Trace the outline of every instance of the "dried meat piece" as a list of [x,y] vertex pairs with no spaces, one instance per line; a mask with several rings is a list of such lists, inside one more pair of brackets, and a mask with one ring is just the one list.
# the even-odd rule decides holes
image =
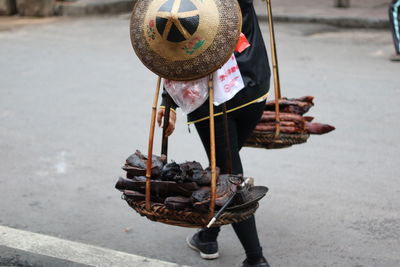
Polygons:
[[[195,170],[192,175],[191,180],[199,185],[210,185],[211,183],[212,177],[211,170],[209,167],[204,170]],[[220,170],[217,166],[216,168],[216,176],[218,177],[220,173]]]
[[[128,157],[126,161],[125,167],[126,171],[130,171],[130,175],[145,175],[146,174],[147,162],[148,159],[146,155],[142,154],[139,150],[136,150],[136,152]],[[151,173],[152,177],[158,177],[161,175],[161,171],[163,167],[166,162],[166,156],[164,155],[158,156],[153,154],[152,159],[152,167]],[[144,174],[143,173],[144,170]]]
[[[282,113],[284,112],[280,113],[280,120],[283,121],[292,121],[299,124],[304,124],[305,122],[303,116],[297,114],[287,113]],[[275,122],[276,120],[276,113],[274,112],[268,111],[264,111],[264,112],[260,121],[263,122]]]
[[[126,198],[133,199],[138,201],[145,200],[145,194],[137,191],[131,190],[123,190],[123,193]],[[151,201],[153,202],[160,203],[164,203],[165,199],[152,195],[151,197]]]
[[[164,197],[180,195],[182,196],[189,197],[192,195],[192,191],[177,183],[172,181],[165,181],[151,180],[150,188],[151,190],[151,195]],[[120,177],[118,181],[115,186],[117,190],[132,190],[144,193],[146,186],[146,181],[136,181]],[[191,186],[187,188],[193,188],[193,185],[189,185]]]
[[193,161],[187,161],[184,163],[179,164],[182,171],[182,176],[185,182],[186,181],[194,182],[193,177],[194,174],[199,172],[203,171],[203,167],[202,166],[199,162]]
[[178,196],[174,197],[170,197],[166,198],[164,202],[165,206],[169,209],[176,210],[184,210],[192,208],[192,202],[191,198],[187,197]]
[[314,119],[314,117],[310,116],[303,116],[303,117],[306,122],[312,122]]
[[[279,104],[279,110],[282,112],[292,113],[302,115],[307,112],[308,112],[310,108],[314,105],[313,102],[313,97],[311,96],[303,96],[305,97],[297,98],[282,98],[278,100]],[[275,100],[271,100],[266,102],[265,110],[274,111],[275,111]]]
[[314,97],[312,96],[305,96],[297,98],[298,102],[299,101],[307,102],[313,104]]
[[[306,129],[301,129],[297,127],[293,126],[281,126],[280,128],[280,132],[285,133],[294,134],[305,133],[306,131]],[[275,132],[276,130],[276,126],[274,125],[268,125],[258,124],[255,128],[256,131],[263,132]]]
[[161,172],[161,179],[165,181],[170,181],[183,182],[182,171],[180,165],[174,162],[170,163],[169,163],[164,166]]
[[211,189],[209,186],[204,186],[199,189],[193,192],[191,196],[191,198],[193,202],[202,202],[210,197],[210,193]]
[[335,130],[335,127],[327,124],[315,123],[306,123],[306,125],[307,129],[310,134],[317,134],[319,135],[327,133],[332,131]]
[[[224,205],[231,195],[235,193],[237,189],[237,185],[231,182],[232,178],[236,178],[232,180],[237,180],[236,176],[227,174],[225,175],[219,175],[218,179],[215,205],[220,207]],[[191,197],[193,202],[193,206],[197,211],[202,212],[206,212],[208,209],[211,197],[211,187],[207,186],[208,187],[202,187],[198,190],[194,192]]]

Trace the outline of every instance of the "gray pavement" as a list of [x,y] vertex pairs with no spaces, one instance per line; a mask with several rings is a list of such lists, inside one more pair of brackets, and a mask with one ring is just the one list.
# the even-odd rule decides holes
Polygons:
[[[231,228],[225,226],[219,238],[221,258],[214,261],[202,261],[196,253],[185,246],[185,238],[192,230],[151,222],[139,216],[120,199],[120,193],[113,188],[118,176],[124,174],[120,168],[125,158],[137,148],[146,152],[150,110],[156,79],[139,61],[134,54],[129,41],[128,15],[72,19],[60,18],[47,23],[3,27],[0,31],[0,221],[1,225],[189,266],[233,266],[245,256]],[[265,254],[273,266],[399,266],[400,234],[399,126],[396,122],[400,114],[398,103],[400,65],[389,61],[393,46],[389,31],[339,29],[321,24],[276,24],[283,96],[314,95],[316,104],[310,113],[318,121],[335,125],[337,130],[325,136],[312,136],[308,143],[283,150],[265,150],[246,148],[242,151],[243,164],[247,176],[255,177],[256,183],[268,186],[270,190],[257,213],[258,228]],[[179,113],[177,130],[170,140],[170,158],[178,161],[197,160],[206,165],[206,158],[194,129],[188,133],[184,115]],[[155,147],[158,152],[160,135],[158,130]],[[267,31],[266,24],[262,24],[263,32]]]

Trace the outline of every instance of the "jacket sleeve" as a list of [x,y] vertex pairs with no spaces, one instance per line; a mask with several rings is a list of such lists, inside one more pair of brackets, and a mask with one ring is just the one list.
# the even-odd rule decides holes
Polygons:
[[176,110],[177,107],[178,109],[178,106],[168,94],[168,93],[165,89],[164,87],[162,93],[162,98],[160,107],[165,107],[168,99],[168,96],[171,100],[171,109]]

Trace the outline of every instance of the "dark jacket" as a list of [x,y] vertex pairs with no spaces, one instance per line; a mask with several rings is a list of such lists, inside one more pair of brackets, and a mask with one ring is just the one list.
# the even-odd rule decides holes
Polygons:
[[[269,90],[271,72],[269,67],[268,58],[258,21],[253,4],[253,0],[239,0],[240,7],[242,12],[243,21],[242,28],[242,32],[247,38],[250,44],[248,48],[241,53],[235,52],[236,59],[245,85],[245,88],[235,95],[236,96],[227,102],[226,102],[228,112],[233,109],[243,106],[267,94]],[[204,104],[187,116],[189,123],[201,120],[209,116],[209,104],[207,100]],[[222,105],[218,106],[214,106],[214,112],[218,113],[222,112]],[[163,103],[165,103],[165,92],[163,95]]]

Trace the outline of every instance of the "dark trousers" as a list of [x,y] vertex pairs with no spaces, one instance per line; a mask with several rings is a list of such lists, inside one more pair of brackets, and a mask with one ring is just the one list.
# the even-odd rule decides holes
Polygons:
[[396,52],[398,54],[400,54],[400,0],[393,0],[389,8],[389,15],[392,33]]
[[[266,102],[262,102],[253,104],[230,113],[228,113],[228,120],[230,145],[232,156],[232,174],[243,174],[243,170],[239,152],[247,138],[253,130],[261,117]],[[254,215],[249,219],[239,223],[232,224],[236,234],[245,250],[247,258],[257,260],[263,256],[261,247],[259,242]],[[227,173],[227,164],[226,141],[224,131],[223,116],[217,116],[215,119],[215,132],[216,154],[216,164],[220,169],[222,173]],[[209,158],[210,160],[210,138],[209,121],[207,120],[195,124],[197,130]],[[216,228],[204,229],[200,232],[200,237],[202,241],[216,241],[220,228]]]

